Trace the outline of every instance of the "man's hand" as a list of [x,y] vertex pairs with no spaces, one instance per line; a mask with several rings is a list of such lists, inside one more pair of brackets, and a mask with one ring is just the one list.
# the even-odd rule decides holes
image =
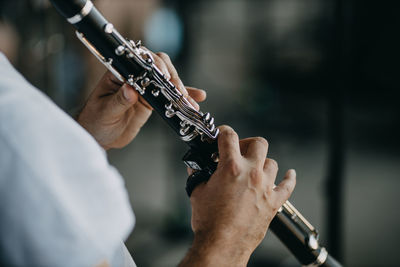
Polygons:
[[239,141],[238,135],[229,127],[224,126],[220,128],[218,142],[220,160],[216,171],[207,183],[198,186],[193,192],[191,197],[192,211],[192,228],[195,235],[193,245],[180,266],[246,266],[250,255],[263,239],[271,221],[279,208],[288,199],[295,187],[296,175],[294,170],[289,170],[286,174],[284,179],[278,186],[274,185],[278,169],[277,163],[273,160],[267,158],[268,142],[264,139],[259,137],[246,139]]
[[[126,84],[123,84],[108,71],[102,78],[90,96],[85,106],[79,115],[77,120],[98,142],[104,149],[124,147],[133,140],[152,113],[152,108],[133,88]],[[205,91],[189,87],[185,88],[167,54],[161,53],[152,54],[156,65],[166,76],[183,94],[190,101],[194,108],[200,108],[196,102],[200,102],[204,100],[206,96]]]

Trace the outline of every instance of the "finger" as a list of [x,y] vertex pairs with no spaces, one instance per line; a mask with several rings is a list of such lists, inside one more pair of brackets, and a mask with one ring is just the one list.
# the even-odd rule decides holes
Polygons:
[[203,90],[191,87],[186,87],[188,94],[187,99],[196,110],[199,111],[200,109],[200,107],[197,102],[201,102],[205,100],[206,96],[206,92]]
[[198,103],[193,99],[189,96],[186,97],[186,98],[188,101],[192,106],[195,110],[199,111],[200,109],[200,107]]
[[240,140],[240,147],[241,155],[245,155],[247,153],[248,147],[252,140],[252,138],[245,138]]
[[218,143],[220,162],[223,162],[229,159],[236,158],[240,156],[240,150],[239,139],[237,134],[231,127],[227,126],[220,126],[219,128],[220,132],[218,138]]
[[102,77],[93,92],[94,97],[99,98],[110,95],[116,93],[123,84],[123,83],[118,80],[110,71],[107,71]]
[[204,90],[186,86],[186,88],[188,92],[189,96],[197,102],[201,102],[205,100],[207,95],[206,96],[206,92]]
[[146,106],[139,100],[133,106],[134,112],[127,112],[127,115],[129,115],[129,119],[126,124],[125,132],[125,136],[130,138],[128,140],[132,140],[137,134],[139,130],[146,122],[151,115],[152,113],[152,109],[150,109]]
[[166,64],[164,60],[157,55],[150,51],[153,57],[154,61],[155,64],[160,71],[164,74],[166,79],[169,80],[171,79],[171,75]]
[[105,111],[111,115],[117,115],[121,114],[125,112],[135,104],[138,100],[138,93],[130,86],[126,84],[124,84],[124,85],[120,87],[118,91],[114,94],[108,103],[106,108],[108,109]]
[[108,79],[109,78],[112,83],[119,86],[122,86],[124,83],[117,78],[112,72],[108,71],[107,71],[105,75]]
[[193,174],[194,170],[192,168],[188,167],[187,168],[187,172],[189,176]]
[[263,169],[266,174],[267,174],[268,180],[268,184],[270,185],[274,183],[278,172],[278,165],[276,161],[272,159],[268,158],[266,158],[264,163],[264,167]]
[[165,53],[161,52],[159,52],[155,54],[155,58],[159,58],[163,60],[171,76],[170,80],[177,88],[189,102],[195,110],[199,110],[200,108],[198,104],[189,94],[186,88],[180,78],[174,66],[171,61],[170,57]]
[[296,173],[294,169],[289,169],[286,173],[283,180],[282,180],[280,184],[273,189],[276,193],[276,207],[279,207],[283,205],[283,203],[287,201],[292,193],[295,187],[296,183]]
[[170,57],[165,53],[161,52],[156,53],[156,55],[162,59],[166,65],[171,77],[170,81],[175,85],[182,94],[186,97],[188,96],[188,93],[179,76],[174,66],[171,61]]
[[247,158],[255,161],[263,167],[264,165],[268,150],[268,143],[264,138],[258,137],[254,137],[256,138],[252,138],[247,142],[249,142],[246,153],[243,155]]
[[240,140],[240,147],[241,155],[245,155],[247,152],[248,146],[250,142],[250,138],[248,138]]

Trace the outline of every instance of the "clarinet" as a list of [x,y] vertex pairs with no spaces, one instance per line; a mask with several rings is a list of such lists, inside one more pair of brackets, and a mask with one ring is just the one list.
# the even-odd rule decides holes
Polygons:
[[[154,60],[150,52],[142,46],[140,41],[135,42],[124,38],[102,15],[94,6],[90,0],[50,0],[59,13],[71,24],[75,27],[78,38],[117,79],[132,86],[155,110],[189,147],[189,151],[183,157],[184,164],[196,171],[187,179],[186,190],[189,196],[197,185],[208,180],[218,166],[218,154],[217,139],[219,131],[214,124],[214,118],[208,113],[204,113],[195,109],[182,94],[161,72],[154,64]],[[294,255],[302,265],[338,267],[342,265],[336,261],[318,241],[318,232],[297,210],[290,202],[286,201],[278,211],[269,227]]]

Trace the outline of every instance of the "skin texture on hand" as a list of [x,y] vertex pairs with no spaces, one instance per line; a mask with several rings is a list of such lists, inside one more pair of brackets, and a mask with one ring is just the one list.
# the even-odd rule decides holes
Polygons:
[[[146,123],[152,112],[152,108],[131,86],[122,83],[108,71],[102,78],[91,94],[83,109],[77,119],[78,123],[86,129],[98,142],[106,150],[112,148],[121,148],[127,145],[136,137],[142,126]],[[169,58],[165,53],[152,54],[156,65],[166,76],[182,93],[197,110],[199,107],[197,103],[205,100],[206,96],[205,91],[194,88],[184,86]]]
[[244,139],[240,141],[236,133],[230,127],[224,126],[220,128],[218,141],[220,160],[216,171],[207,183],[198,186],[193,192],[191,197],[192,211],[192,228],[195,235],[192,247],[180,265],[181,266],[246,266],[250,255],[263,239],[271,221],[279,208],[288,199],[295,187],[296,175],[294,170],[289,170],[280,184],[275,188],[274,184],[278,169],[277,163],[273,160],[267,158],[268,144],[266,140],[260,137]]

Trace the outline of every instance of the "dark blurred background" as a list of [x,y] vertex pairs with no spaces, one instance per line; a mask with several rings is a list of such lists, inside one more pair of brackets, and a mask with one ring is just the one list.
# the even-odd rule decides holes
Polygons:
[[[185,84],[208,90],[208,97],[201,110],[212,112],[218,124],[228,124],[234,127],[241,137],[262,136],[270,141],[269,156],[277,160],[280,166],[279,178],[289,168],[297,169],[297,185],[291,201],[320,232],[322,242],[330,252],[348,266],[397,266],[400,214],[397,206],[400,164],[400,129],[399,14],[397,1],[355,0],[208,0],[195,1],[173,0],[96,0],[95,4],[124,36],[141,40],[152,50],[167,52],[173,60]],[[180,159],[187,149],[155,113],[137,138],[126,149],[109,151],[109,159],[124,176],[138,224],[126,243],[138,266],[176,266],[191,243],[190,208],[184,189],[187,173]],[[0,48],[29,81],[45,92],[62,108],[74,117],[105,70],[74,36],[73,29],[51,7],[47,1],[1,0]],[[268,234],[249,262],[249,266],[299,266],[296,261],[272,233]]]

